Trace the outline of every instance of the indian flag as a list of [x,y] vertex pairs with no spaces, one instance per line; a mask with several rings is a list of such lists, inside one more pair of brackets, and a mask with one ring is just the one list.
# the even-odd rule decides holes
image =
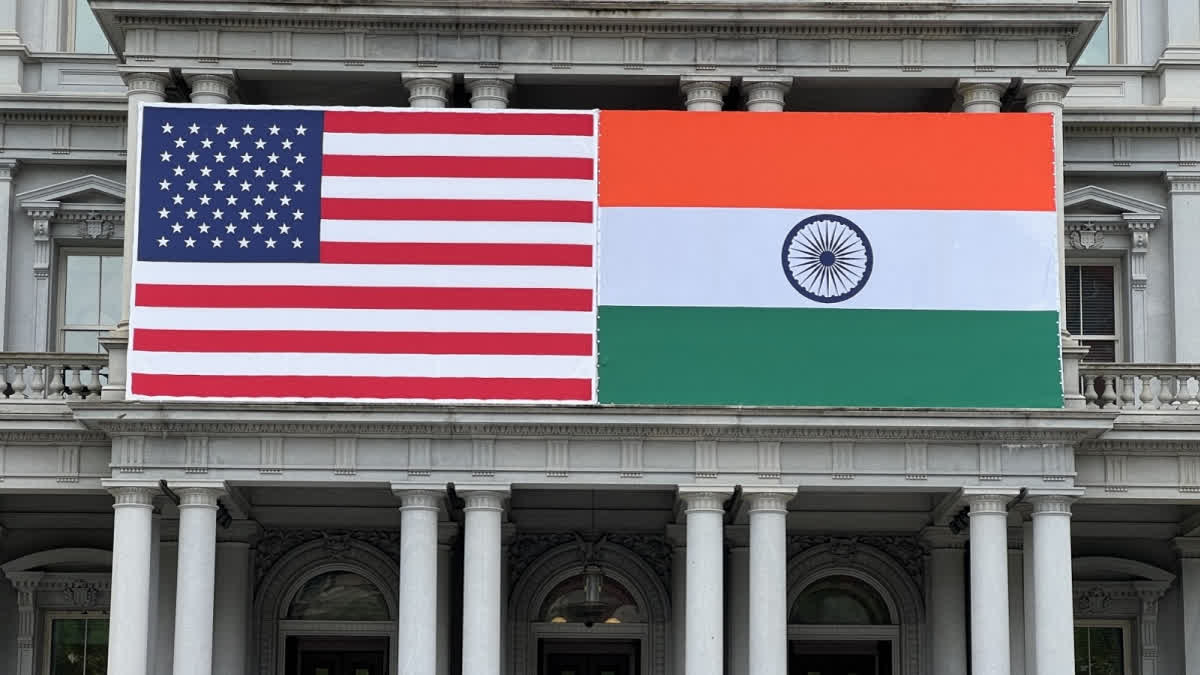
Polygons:
[[1058,316],[1058,239],[1051,116],[1028,114],[798,114],[601,111],[599,158],[598,311],[598,402],[620,404],[905,407],[1062,407]]

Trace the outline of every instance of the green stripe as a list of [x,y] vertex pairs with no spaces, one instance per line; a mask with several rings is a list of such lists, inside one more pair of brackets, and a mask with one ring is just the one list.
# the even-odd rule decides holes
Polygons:
[[1044,311],[948,311],[601,306],[599,310],[599,402],[617,404],[899,407],[1020,407],[1057,408],[1062,406],[1057,313]]

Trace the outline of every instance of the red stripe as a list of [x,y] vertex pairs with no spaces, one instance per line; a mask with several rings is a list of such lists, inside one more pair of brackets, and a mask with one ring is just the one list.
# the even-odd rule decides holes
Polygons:
[[537,355],[588,356],[592,354],[593,336],[586,334],[527,333],[465,333],[429,332],[212,330],[137,329],[134,334],[134,350],[157,352],[186,352],[404,354]]
[[588,289],[460,288],[424,287],[343,287],[309,286],[137,284],[135,295],[136,306],[153,307],[236,308],[389,309],[515,310],[538,311],[593,311],[592,291]]
[[559,244],[496,244],[320,242],[321,263],[366,264],[472,265],[508,265],[592,267],[593,254],[591,245]]
[[592,381],[587,379],[549,378],[440,378],[418,377],[320,376],[234,376],[150,374],[133,372],[131,376],[131,393],[146,396],[185,396],[239,398],[282,398],[293,397],[415,399],[590,401],[592,394]]
[[342,220],[394,220],[567,222],[593,223],[593,203],[580,201],[522,200],[393,199],[330,198],[322,198],[322,218]]
[[593,136],[595,123],[592,114],[528,113],[409,112],[357,111],[326,111],[325,116],[324,133],[408,133],[433,134]]
[[587,158],[527,157],[461,157],[439,156],[376,156],[324,155],[323,160],[323,175],[354,177],[452,177],[507,178],[594,179],[593,159]]

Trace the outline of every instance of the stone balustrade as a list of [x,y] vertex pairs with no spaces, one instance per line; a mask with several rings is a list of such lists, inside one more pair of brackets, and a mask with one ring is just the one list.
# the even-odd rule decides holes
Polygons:
[[2,353],[0,357],[0,398],[10,401],[56,399],[99,399],[101,388],[107,378],[107,355],[90,353]]
[[1079,367],[1082,388],[1087,409],[1168,410],[1194,411],[1200,409],[1200,364],[1095,363],[1083,362]]

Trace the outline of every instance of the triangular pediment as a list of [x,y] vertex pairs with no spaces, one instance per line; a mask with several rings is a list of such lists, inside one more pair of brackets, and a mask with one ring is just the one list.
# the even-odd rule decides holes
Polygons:
[[1119,215],[1128,214],[1161,215],[1166,211],[1164,206],[1124,194],[1095,186],[1087,186],[1066,192],[1064,196],[1064,209],[1068,214],[1089,215]]
[[125,184],[106,178],[90,174],[20,193],[16,197],[19,204],[48,202],[90,204],[108,204],[125,201]]

